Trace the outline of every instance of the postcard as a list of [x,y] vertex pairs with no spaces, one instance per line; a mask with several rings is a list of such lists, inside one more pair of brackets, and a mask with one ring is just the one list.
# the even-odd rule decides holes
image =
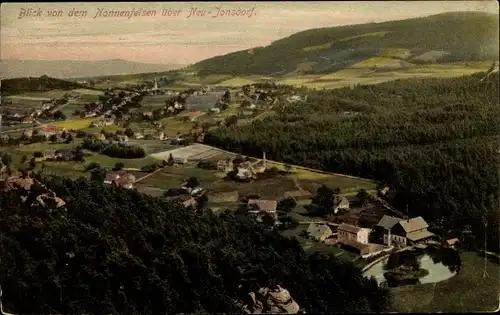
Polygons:
[[425,312],[490,312],[499,309],[500,173],[499,3],[489,1],[389,1],[101,2],[1,3],[0,34],[0,314],[209,314],[214,313],[266,314]]

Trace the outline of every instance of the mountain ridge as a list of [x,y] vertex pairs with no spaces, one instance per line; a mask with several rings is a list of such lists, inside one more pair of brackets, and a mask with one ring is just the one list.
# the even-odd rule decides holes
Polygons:
[[[409,19],[376,23],[369,23],[312,29],[299,32],[275,41],[264,47],[257,47],[207,59],[190,66],[189,70],[196,71],[201,76],[213,74],[222,74],[239,75],[248,74],[273,75],[291,73],[309,74],[334,72],[345,69],[370,58],[383,57],[408,61],[412,63],[493,60],[498,59],[498,14],[479,12],[459,11]],[[427,55],[422,60],[421,55]]]
[[129,74],[135,74],[157,72],[167,71],[183,67],[183,65],[169,64],[160,64],[136,62],[120,59],[90,61],[82,60],[1,60],[0,65],[0,70],[2,74],[2,79],[7,79],[23,77],[39,77],[43,75],[60,79],[68,79],[84,77],[92,77]]

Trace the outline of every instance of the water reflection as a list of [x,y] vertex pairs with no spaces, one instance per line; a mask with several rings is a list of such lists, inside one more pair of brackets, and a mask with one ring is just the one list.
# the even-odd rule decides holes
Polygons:
[[368,277],[373,276],[377,281],[380,284],[385,282],[388,286],[393,286],[415,284],[436,283],[450,278],[457,274],[460,270],[460,258],[458,252],[452,249],[446,248],[428,247],[425,249],[418,249],[394,253],[390,257],[379,262],[367,270],[364,275]]

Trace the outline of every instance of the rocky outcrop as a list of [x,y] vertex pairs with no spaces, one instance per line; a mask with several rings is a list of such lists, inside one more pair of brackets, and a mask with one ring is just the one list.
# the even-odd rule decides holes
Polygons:
[[249,294],[249,299],[247,304],[242,307],[242,310],[247,314],[295,314],[302,313],[299,306],[290,295],[289,291],[278,285],[272,288],[262,287],[257,293],[251,292]]
[[[56,196],[56,194],[48,188],[42,183],[33,178],[22,176],[13,175],[6,178],[0,178],[0,192],[5,192],[16,189],[21,188],[27,191],[31,191],[33,186],[37,185],[40,191],[34,200],[31,200],[31,206],[35,206],[37,204],[44,206],[46,206],[48,201],[50,200],[54,201],[57,208],[64,207],[66,203],[64,200]],[[28,202],[28,195],[22,197],[23,202]]]

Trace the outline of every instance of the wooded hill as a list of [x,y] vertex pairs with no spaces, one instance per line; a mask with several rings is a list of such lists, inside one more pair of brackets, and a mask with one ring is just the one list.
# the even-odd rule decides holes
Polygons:
[[6,79],[1,81],[1,95],[11,95],[20,94],[26,92],[41,92],[53,90],[69,90],[81,88],[86,88],[78,83],[49,77],[45,75],[37,78],[32,77],[26,78]]
[[454,12],[440,14],[427,17],[395,21],[354,25],[306,30],[274,42],[270,46],[254,48],[208,59],[193,65],[190,70],[198,71],[199,75],[220,74],[242,75],[249,74],[276,75],[284,74],[299,70],[303,73],[319,73],[332,72],[347,68],[363,60],[378,56],[407,62],[410,67],[412,63],[441,62],[471,60],[497,60],[499,52],[499,15],[479,12]]
[[49,207],[31,207],[20,200],[27,192],[15,191],[0,194],[0,281],[3,291],[3,310],[17,314],[40,314],[44,313],[73,314],[163,314],[186,313],[236,313],[235,299],[247,301],[248,293],[264,286],[280,285],[288,289],[295,300],[308,313],[369,312],[383,312],[389,308],[389,297],[387,289],[379,288],[375,280],[364,278],[359,269],[332,256],[315,255],[307,256],[296,239],[287,239],[242,216],[228,212],[217,215],[209,210],[186,209],[182,206],[125,189],[107,186],[82,179],[76,181],[55,179],[41,179],[49,188],[66,201],[66,210]]
[[398,194],[392,202],[403,211],[408,207],[410,216],[422,215],[426,220],[436,225],[442,218],[444,222],[443,230],[455,229],[459,230],[472,229],[479,248],[483,248],[484,230],[483,218],[487,219],[489,250],[499,252],[499,176],[498,172],[500,133],[499,78],[497,71],[483,81],[485,73],[449,79],[418,79],[402,80],[376,85],[320,91],[309,91],[307,102],[290,104],[285,102],[276,108],[277,114],[245,125],[224,127],[211,131],[205,138],[205,143],[258,158],[265,152],[268,158],[282,162],[379,180],[394,188]]

